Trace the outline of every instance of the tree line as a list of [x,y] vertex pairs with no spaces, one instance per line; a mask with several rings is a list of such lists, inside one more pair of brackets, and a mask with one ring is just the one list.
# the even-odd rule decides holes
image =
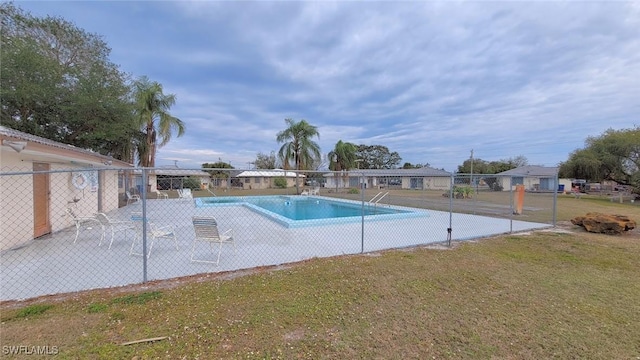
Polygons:
[[[619,130],[609,129],[599,136],[587,138],[585,148],[576,150],[569,154],[568,160],[559,164],[559,177],[582,179],[597,181],[609,180],[632,187],[640,194],[640,125],[632,128]],[[312,166],[320,163],[320,148],[313,138],[319,136],[317,128],[304,120],[297,122],[291,119],[286,119],[287,128],[277,134],[277,141],[282,144],[277,157],[273,151],[270,155],[259,153],[254,163],[257,168],[274,168],[281,164],[284,169],[315,170]],[[333,149],[327,155],[329,171],[347,171],[353,169],[389,169],[396,168],[402,159],[397,152],[390,152],[387,147],[380,145],[357,145],[339,140]],[[524,155],[496,161],[488,161],[470,158],[458,166],[457,173],[495,174],[528,165],[528,160]],[[403,168],[418,168],[430,165],[404,163]]]

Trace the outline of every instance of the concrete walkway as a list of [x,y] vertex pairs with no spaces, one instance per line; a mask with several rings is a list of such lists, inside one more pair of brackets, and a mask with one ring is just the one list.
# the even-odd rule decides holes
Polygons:
[[[167,279],[203,273],[235,270],[289,263],[307,259],[414,246],[446,241],[450,216],[448,212],[414,209],[425,213],[425,217],[379,221],[366,221],[362,233],[362,222],[297,228],[287,228],[242,206],[196,208],[193,202],[172,200],[147,200],[147,217],[157,225],[174,225],[180,250],[170,241],[157,241],[147,262],[147,280]],[[3,252],[0,259],[0,300],[17,300],[49,294],[64,293],[90,289],[122,286],[143,282],[143,256],[129,255],[134,232],[118,232],[112,248],[108,250],[109,232],[103,246],[97,246],[102,232],[98,226],[81,232],[78,241],[74,245],[75,227],[35,240],[23,247]],[[190,253],[194,234],[190,218],[195,215],[216,216],[221,230],[232,228],[235,233],[237,253],[229,246],[224,246],[219,266],[190,262]],[[452,214],[452,240],[465,240],[505,233],[545,228],[550,225],[464,214]],[[131,211],[141,211],[141,204],[132,204],[109,214],[111,218],[129,220]],[[197,255],[215,260],[215,256],[205,244],[197,248]]]

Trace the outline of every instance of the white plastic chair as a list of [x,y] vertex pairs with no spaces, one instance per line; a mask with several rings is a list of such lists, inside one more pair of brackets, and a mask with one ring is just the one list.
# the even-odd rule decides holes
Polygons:
[[107,227],[109,227],[111,231],[111,238],[108,250],[111,249],[114,239],[116,232],[125,231],[125,237],[128,230],[135,230],[134,222],[130,221],[111,220],[106,214],[102,213],[96,213],[95,216],[97,220],[101,223],[103,232],[99,245],[100,247],[104,239]]
[[[91,230],[91,224],[97,226],[101,226],[101,224],[97,218],[93,216],[87,216],[83,217],[77,216],[71,208],[67,208],[65,211],[71,218],[76,228],[76,233],[75,235],[74,244],[78,241],[79,233],[83,226],[87,229]],[[104,230],[102,235],[104,238]],[[101,237],[100,243],[103,239]]]
[[157,199],[168,199],[168,194],[164,192],[158,190],[153,191],[156,193]]
[[[195,235],[193,242],[190,261],[194,262],[209,263],[219,265],[220,257],[223,244],[229,244],[233,245],[235,255],[236,249],[232,228],[222,233],[219,233],[217,222],[214,217],[204,217],[194,216],[192,219]],[[196,244],[199,242],[209,243],[212,252],[214,244],[218,244],[218,252],[216,261],[201,259],[196,259],[195,256]]]
[[140,201],[140,196],[136,194],[134,194],[132,195],[129,191],[125,191],[125,192],[127,199],[127,205],[128,205],[132,202],[136,202]]
[[142,244],[143,238],[143,229],[144,223],[146,220],[147,239],[150,239],[149,249],[146,256],[149,258],[154,244],[157,239],[168,239],[173,240],[177,251],[179,248],[173,225],[168,225],[160,227],[157,226],[153,223],[143,218],[141,212],[131,212],[131,220],[135,225],[136,232],[129,254],[143,256],[142,252],[138,253],[134,251],[136,244]]
[[190,188],[186,188],[184,189],[178,189],[178,195],[180,199],[185,200],[192,200],[193,198],[193,196]]

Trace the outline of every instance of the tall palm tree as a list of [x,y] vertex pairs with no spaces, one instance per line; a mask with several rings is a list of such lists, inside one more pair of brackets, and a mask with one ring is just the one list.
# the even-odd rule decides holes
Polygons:
[[[330,162],[329,167],[330,170],[338,172],[345,170],[344,176],[343,183],[345,183],[348,176],[348,170],[354,167],[356,163],[357,157],[356,153],[357,149],[356,145],[348,142],[344,142],[340,139],[336,144],[334,150],[328,153],[328,157]],[[336,184],[337,189],[337,173],[335,174]]]
[[176,101],[176,96],[172,94],[165,95],[161,84],[150,80],[145,76],[137,80],[134,85],[135,89],[134,97],[136,106],[135,113],[141,130],[145,135],[145,143],[138,147],[139,162],[142,167],[154,167],[157,149],[167,144],[175,131],[178,137],[183,135],[185,131],[185,125],[180,119],[171,115],[169,111]]
[[[312,140],[313,137],[320,137],[316,126],[310,125],[307,121],[303,119],[297,122],[292,119],[284,119],[288,126],[286,129],[277,133],[277,143],[284,143],[277,154],[283,161],[283,168],[288,169],[292,167],[290,161],[292,161],[294,170],[305,170],[309,168],[316,159],[321,157],[319,144]],[[299,191],[297,178],[298,174],[296,171],[296,190]]]

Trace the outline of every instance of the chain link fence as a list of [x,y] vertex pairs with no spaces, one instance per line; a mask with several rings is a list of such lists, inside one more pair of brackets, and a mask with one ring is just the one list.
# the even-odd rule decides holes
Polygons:
[[527,179],[474,174],[429,174],[424,172],[355,170],[347,172],[299,172],[278,170],[182,169],[81,168],[65,169],[48,166],[41,168],[34,166],[33,170],[3,168],[0,174],[1,210],[0,252],[1,301],[98,288],[106,288],[213,272],[229,271],[296,262],[316,257],[327,257],[471,239],[506,233],[554,226],[558,179]]

